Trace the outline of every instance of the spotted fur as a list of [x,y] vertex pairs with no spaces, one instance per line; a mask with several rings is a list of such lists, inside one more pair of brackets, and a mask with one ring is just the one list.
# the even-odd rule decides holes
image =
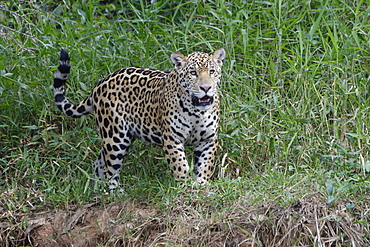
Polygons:
[[70,59],[68,53],[62,49],[60,56],[60,64],[54,76],[53,88],[55,101],[59,109],[68,117],[76,118],[93,112],[103,145],[100,154],[94,164],[94,168],[97,178],[106,180],[111,191],[119,186],[118,182],[124,156],[135,139],[139,139],[163,147],[166,159],[177,180],[185,180],[189,178],[189,166],[185,156],[184,146],[194,146],[194,169],[197,182],[201,184],[207,183],[211,176],[214,167],[220,109],[218,90],[221,74],[221,68],[225,55],[224,49],[220,48],[211,54],[195,52],[185,56],[180,53],[172,53],[171,58],[174,68],[171,72],[140,68],[124,68],[113,73],[101,80],[86,99],[76,104],[71,104],[65,95],[65,86],[70,69]]

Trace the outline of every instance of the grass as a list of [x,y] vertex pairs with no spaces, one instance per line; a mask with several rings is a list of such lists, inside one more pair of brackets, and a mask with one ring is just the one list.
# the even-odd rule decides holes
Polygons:
[[[194,206],[200,215],[216,214],[221,220],[230,208],[242,204],[258,207],[272,202],[279,208],[287,209],[309,195],[319,193],[318,201],[330,208],[345,207],[354,219],[361,222],[363,229],[369,229],[370,225],[366,223],[370,189],[369,126],[369,90],[370,26],[368,19],[370,8],[365,1],[282,1],[278,0],[266,1],[150,1],[52,1],[10,1],[0,3],[0,164],[0,208],[14,215],[55,208],[67,208],[71,205],[84,205],[92,201],[107,202],[133,199],[166,210],[182,203]],[[85,98],[100,78],[122,67],[135,66],[168,70],[172,68],[169,58],[172,51],[187,53],[195,51],[210,52],[222,46],[227,50],[226,64],[223,68],[222,111],[218,165],[211,185],[204,189],[194,188],[187,192],[177,187],[165,162],[162,149],[138,142],[132,148],[122,175],[127,194],[120,198],[101,195],[98,199],[92,192],[91,164],[100,150],[100,143],[91,115],[76,120],[64,118],[54,105],[51,87],[53,74],[58,64],[58,54],[61,48],[68,50],[72,59],[72,68],[67,95],[74,102]],[[370,241],[368,233],[360,240],[369,245]],[[345,237],[335,243],[345,245]]]

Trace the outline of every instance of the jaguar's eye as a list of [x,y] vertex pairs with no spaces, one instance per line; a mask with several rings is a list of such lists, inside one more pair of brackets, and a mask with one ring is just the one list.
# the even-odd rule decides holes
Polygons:
[[197,74],[197,72],[195,71],[190,71],[190,74],[194,76],[198,75]]
[[211,69],[209,72],[210,76],[211,75],[215,73],[215,70]]

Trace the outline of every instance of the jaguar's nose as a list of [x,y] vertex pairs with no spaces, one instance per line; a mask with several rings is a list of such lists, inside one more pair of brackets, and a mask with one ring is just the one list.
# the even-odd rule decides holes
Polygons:
[[202,85],[198,87],[200,88],[200,89],[206,93],[213,87],[210,85]]

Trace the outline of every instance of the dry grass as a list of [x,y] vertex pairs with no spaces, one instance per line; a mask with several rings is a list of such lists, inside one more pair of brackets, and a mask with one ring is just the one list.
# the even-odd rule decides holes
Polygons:
[[368,225],[360,222],[369,222],[369,206],[362,205],[366,210],[359,211],[346,209],[345,202],[338,202],[336,206],[330,206],[325,203],[322,195],[316,193],[305,196],[292,205],[283,208],[271,202],[252,206],[247,204],[248,200],[241,197],[237,202],[222,210],[205,202],[199,202],[185,203],[183,199],[173,204],[178,206],[163,210],[149,205],[139,204],[138,202],[129,200],[121,202],[115,202],[106,206],[92,204],[60,210],[45,211],[32,214],[17,214],[3,213],[0,220],[1,246],[99,246],[247,246],[368,246],[370,242]]

